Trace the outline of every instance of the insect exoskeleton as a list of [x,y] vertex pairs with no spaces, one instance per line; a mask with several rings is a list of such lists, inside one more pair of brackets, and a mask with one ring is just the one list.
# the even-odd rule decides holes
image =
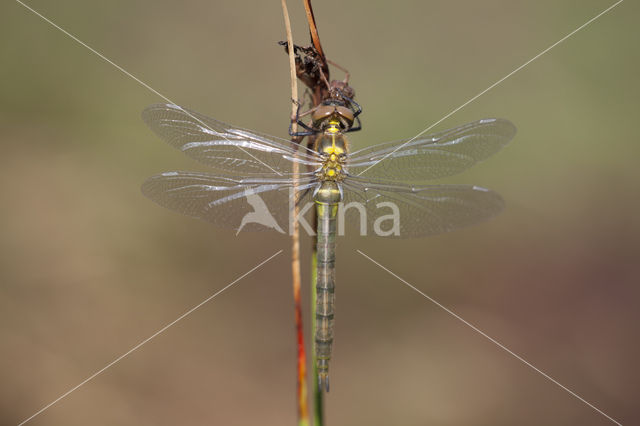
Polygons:
[[348,107],[333,103],[329,104],[323,104],[316,107],[312,114],[312,128],[323,129],[335,123],[340,130],[346,130],[351,128],[355,119],[353,111]]

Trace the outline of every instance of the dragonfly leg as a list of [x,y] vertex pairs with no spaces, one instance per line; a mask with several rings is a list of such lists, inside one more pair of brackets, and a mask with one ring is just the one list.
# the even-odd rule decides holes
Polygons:
[[[315,108],[312,109],[303,113],[300,113],[301,106],[301,102],[291,99],[297,105],[296,116],[291,118],[289,129],[289,136],[299,137],[310,136],[317,134],[317,130],[307,125],[301,121],[301,118],[313,112]],[[301,131],[293,132],[293,123],[295,122],[307,131]]]
[[347,132],[352,132],[361,130],[362,128],[361,122],[359,117],[356,116],[355,119],[355,123],[357,123],[346,131]]
[[356,101],[351,98],[347,98],[345,95],[345,99],[347,99],[352,106],[352,110],[354,114],[354,118],[358,117],[362,112],[362,108]]
[[289,135],[292,136],[310,136],[314,135],[318,132],[317,131],[303,123],[302,121],[298,120],[296,121],[298,125],[299,125],[305,129],[307,130],[305,131],[301,131],[293,132],[293,127],[292,129],[293,123],[293,119],[290,123],[289,130]]

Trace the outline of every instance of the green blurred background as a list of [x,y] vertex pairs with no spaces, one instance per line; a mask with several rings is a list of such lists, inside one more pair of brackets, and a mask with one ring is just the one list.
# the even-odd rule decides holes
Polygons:
[[[17,424],[281,248],[285,252],[33,420],[32,425],[283,425],[295,423],[295,350],[288,239],[273,233],[239,234],[164,210],[139,194],[143,179],[164,170],[205,170],[155,137],[139,118],[142,108],[161,99],[14,1],[0,5],[0,132],[0,424]],[[640,175],[637,137],[640,61],[637,25],[640,6],[628,0],[439,125],[434,131],[486,117],[507,117],[520,131],[508,149],[448,182],[479,184],[499,191],[507,202],[506,212],[487,224],[430,239],[389,241],[355,236],[339,239],[336,332],[331,391],[327,398],[327,425],[607,425],[610,421],[386,273],[354,251],[360,249],[623,424],[640,424],[639,323]],[[314,1],[322,43],[329,57],[349,69],[362,107],[364,130],[351,137],[353,147],[413,136],[612,4],[608,1]],[[123,1],[97,2],[32,0],[28,4],[174,101],[221,120],[285,137],[290,109],[287,58],[275,42],[285,38],[280,1]],[[308,38],[302,2],[289,0],[295,41],[307,45]],[[309,240],[303,240],[307,284]]]

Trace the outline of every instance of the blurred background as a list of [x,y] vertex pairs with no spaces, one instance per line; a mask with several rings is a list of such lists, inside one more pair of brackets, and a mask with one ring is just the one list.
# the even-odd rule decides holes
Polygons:
[[[276,233],[239,234],[162,209],[141,195],[139,188],[146,177],[167,170],[206,170],[157,138],[140,120],[141,110],[163,100],[17,3],[0,5],[0,144],[0,425],[20,422],[280,249],[285,252],[31,421],[32,425],[282,425],[295,423],[295,347],[288,239]],[[515,140],[497,156],[446,182],[471,183],[496,189],[508,203],[504,214],[481,226],[422,240],[390,240],[352,236],[338,240],[336,341],[331,369],[332,388],[326,399],[327,425],[605,425],[611,422],[355,252],[358,248],[623,424],[640,424],[639,324],[640,176],[637,136],[640,58],[637,33],[638,5],[628,0],[434,128],[434,132],[485,117],[508,117],[519,129]],[[350,69],[365,128],[350,138],[354,148],[413,136],[611,5],[613,1],[327,1],[314,2],[322,43],[329,58]],[[285,38],[280,1],[122,1],[98,2],[30,0],[28,4],[175,102],[226,122],[285,137],[290,108],[288,61],[276,42]],[[301,1],[289,1],[296,43],[309,44]],[[309,276],[309,238],[302,240],[305,284]]]

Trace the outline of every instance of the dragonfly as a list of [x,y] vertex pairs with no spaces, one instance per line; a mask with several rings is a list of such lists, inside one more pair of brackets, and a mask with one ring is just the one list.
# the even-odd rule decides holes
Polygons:
[[[430,236],[480,223],[498,214],[504,207],[504,200],[494,191],[475,185],[449,184],[427,185],[417,183],[460,173],[497,152],[514,137],[517,128],[506,119],[484,119],[430,135],[380,144],[352,151],[345,135],[354,126],[354,112],[352,108],[329,103],[311,111],[311,126],[306,126],[314,142],[309,147],[284,139],[227,124],[174,104],[155,104],[144,110],[142,118],[157,135],[188,156],[213,169],[215,173],[180,171],[165,172],[147,179],[142,186],[143,194],[160,205],[183,214],[238,231],[276,230],[280,232],[296,220],[295,211],[304,212],[303,206],[315,207],[317,220],[316,347],[316,363],[319,388],[329,391],[329,365],[333,342],[334,314],[336,224],[339,208],[356,204],[367,229],[376,228],[380,236],[401,238]],[[394,218],[384,231],[380,221],[380,205],[393,206]]]

